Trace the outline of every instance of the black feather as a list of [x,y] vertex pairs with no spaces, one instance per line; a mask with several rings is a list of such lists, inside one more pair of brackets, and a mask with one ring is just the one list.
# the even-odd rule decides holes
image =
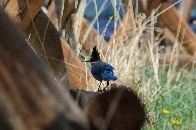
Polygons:
[[113,81],[118,79],[113,73],[114,67],[107,63],[102,61],[100,58],[99,53],[96,48],[96,46],[94,46],[91,56],[91,59],[87,61],[91,63],[91,72],[93,76],[96,80],[100,81],[100,84],[98,90],[99,91],[103,91],[101,90],[100,90],[100,86],[102,82],[103,81],[107,81],[107,85],[104,89],[105,92],[107,86],[109,85],[109,81],[113,80]]
[[96,62],[100,60],[100,57],[98,52],[96,48],[96,46],[94,46],[91,56],[90,62],[93,63],[91,62]]

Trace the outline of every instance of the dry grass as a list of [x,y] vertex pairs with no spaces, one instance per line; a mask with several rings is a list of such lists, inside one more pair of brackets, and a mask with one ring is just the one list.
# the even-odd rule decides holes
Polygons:
[[[150,123],[146,123],[144,130],[145,129],[189,129],[196,129],[196,90],[195,85],[196,79],[195,70],[190,71],[182,69],[183,70],[176,70],[176,64],[169,65],[169,69],[166,69],[166,66],[159,66],[159,58],[163,56],[158,51],[158,44],[163,38],[159,36],[164,32],[161,28],[155,28],[154,25],[158,16],[165,12],[156,13],[157,8],[152,14],[152,17],[146,18],[144,14],[136,14],[133,22],[132,29],[127,33],[122,34],[122,37],[119,37],[113,41],[105,56],[102,52],[103,49],[101,41],[104,35],[103,33],[101,38],[97,42],[100,49],[99,51],[101,54],[103,60],[109,63],[115,67],[115,75],[117,75],[119,79],[127,79],[132,82],[132,88],[137,91],[143,102],[146,106],[146,109],[148,113],[148,118]],[[80,32],[83,14],[86,4],[83,0],[78,10],[77,15],[79,16],[74,26],[75,41],[77,46],[76,52],[80,52],[83,44],[87,38],[92,26],[88,30],[85,35],[81,44],[79,41]],[[89,90],[97,91],[96,85],[97,87],[99,83],[95,81],[94,82],[90,82],[86,80]],[[178,46],[177,39],[172,49],[171,62],[173,59],[174,53],[178,53]],[[102,10],[98,10],[93,22],[95,23],[99,15]],[[181,124],[176,124],[170,120],[177,120],[183,123]],[[163,114],[163,109],[169,110],[168,114]],[[154,37],[154,30],[158,33],[157,37]],[[87,72],[91,69],[87,66]],[[140,42],[141,47],[137,47]],[[116,18],[120,18],[119,16],[115,17]],[[88,59],[88,56],[84,58]],[[166,12],[169,8],[165,10]],[[114,13],[117,15],[119,13]]]

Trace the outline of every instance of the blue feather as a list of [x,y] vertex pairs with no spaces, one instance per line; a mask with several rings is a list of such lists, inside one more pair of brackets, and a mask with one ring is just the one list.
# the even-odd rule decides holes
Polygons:
[[105,62],[104,62],[100,59],[98,51],[97,52],[96,47],[94,47],[93,50],[90,61],[91,63],[92,69],[91,67],[91,72],[94,78],[99,81],[101,82],[103,81],[107,81],[107,85],[109,85],[109,81],[113,80],[117,80],[118,78],[113,74],[113,70],[115,70],[115,68],[109,64]]
[[105,68],[103,69],[110,70],[115,70],[114,67],[109,64],[104,62],[105,63],[103,67]]
[[100,81],[105,80],[103,81],[117,80],[117,78],[113,73],[114,67],[108,64],[109,63],[102,62],[100,63],[93,63],[92,65],[91,72],[93,76],[96,80]]
[[101,74],[104,81],[117,80],[118,78],[111,72],[113,71],[105,71]]

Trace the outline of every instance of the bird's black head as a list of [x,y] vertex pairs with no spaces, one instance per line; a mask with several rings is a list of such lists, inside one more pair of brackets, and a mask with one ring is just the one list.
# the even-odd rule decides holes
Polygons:
[[101,59],[100,58],[98,51],[97,52],[96,46],[94,46],[91,56],[90,62],[93,63],[91,62],[96,62]]

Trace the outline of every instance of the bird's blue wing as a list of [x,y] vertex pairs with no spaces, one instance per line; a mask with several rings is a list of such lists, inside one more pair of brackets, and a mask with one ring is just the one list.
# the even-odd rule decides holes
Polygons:
[[103,68],[101,64],[95,63],[97,64],[93,64],[91,70],[91,72],[94,78],[99,81],[101,82],[103,80],[101,74],[103,70],[102,71]]
[[103,80],[108,81],[113,80],[117,80],[118,78],[114,75],[112,71],[109,71],[105,70],[101,75],[103,79]]
[[107,70],[115,70],[115,68],[109,64],[107,63],[104,64],[104,69]]
[[110,64],[103,62],[98,62],[100,63],[92,64],[91,72],[93,76],[96,80],[102,81],[103,80],[108,81],[113,80],[117,80],[117,77],[113,74],[114,66],[113,68]]
[[101,64],[95,63],[97,64],[93,64],[91,69],[91,73],[94,74],[99,73],[97,74],[101,73],[101,72],[103,68]]

